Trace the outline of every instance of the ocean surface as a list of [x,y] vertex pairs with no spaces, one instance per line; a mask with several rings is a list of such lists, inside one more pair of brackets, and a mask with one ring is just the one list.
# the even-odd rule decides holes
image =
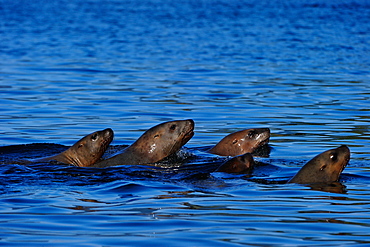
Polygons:
[[[300,1],[232,0],[40,0],[0,0],[0,245],[15,246],[305,246],[370,246],[370,3],[366,0],[306,0]],[[102,169],[82,168],[49,164],[19,165],[5,162],[11,158],[29,158],[57,153],[69,147],[82,137],[96,130],[112,128],[115,134],[111,149],[132,143],[149,128],[162,122],[180,119],[194,119],[195,135],[176,156],[180,161],[167,167],[125,166]],[[205,153],[206,149],[228,134],[239,130],[267,126],[271,131],[269,157],[255,157],[261,163],[250,176],[211,172],[213,168],[225,159]],[[351,159],[337,183],[324,188],[285,183],[309,160],[319,153],[345,144],[351,149]]]

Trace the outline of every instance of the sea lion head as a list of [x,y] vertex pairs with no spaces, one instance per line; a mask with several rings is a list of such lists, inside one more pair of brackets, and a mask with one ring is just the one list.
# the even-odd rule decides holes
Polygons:
[[255,164],[253,157],[250,153],[247,153],[242,155],[236,156],[230,159],[221,165],[216,171],[217,172],[236,173],[247,173],[251,172],[253,167]]
[[143,160],[147,163],[153,163],[159,161],[176,152],[191,139],[194,134],[194,121],[190,119],[186,120],[180,120],[165,122],[155,126],[146,131],[136,142],[129,147],[137,155],[144,155]]
[[230,134],[225,137],[211,149],[207,152],[223,156],[234,156],[241,155],[247,153],[251,153],[257,148],[269,142],[270,134],[270,128],[255,128],[253,129],[248,129],[236,132]]
[[84,137],[77,142],[63,154],[69,157],[68,158],[73,165],[81,167],[85,167],[90,166],[99,160],[102,156],[106,150],[113,139],[114,134],[112,129],[108,128],[103,130],[94,132]]
[[316,156],[303,166],[293,178],[288,182],[293,183],[299,183],[303,184],[316,183],[328,183],[337,181],[341,173],[350,160],[350,150],[345,144],[337,148],[328,150]]

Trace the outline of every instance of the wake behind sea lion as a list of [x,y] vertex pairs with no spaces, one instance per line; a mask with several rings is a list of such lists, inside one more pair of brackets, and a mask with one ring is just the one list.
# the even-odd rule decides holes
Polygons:
[[20,160],[12,163],[22,164],[24,165],[34,163],[54,161],[65,164],[70,164],[81,167],[87,167],[99,161],[113,139],[114,134],[112,129],[108,128],[103,130],[94,132],[82,138],[78,141],[72,146],[66,150],[56,155],[51,156],[47,157],[30,160]]
[[241,155],[247,153],[251,153],[259,147],[268,143],[270,136],[270,128],[257,128],[253,129],[248,129],[232,133],[223,138],[220,142],[207,151],[210,153],[222,156],[236,156]]
[[340,146],[340,147],[326,151],[316,156],[303,166],[293,178],[288,181],[288,183],[310,184],[313,183],[328,183],[337,181],[341,173],[350,160],[350,151],[348,147],[344,145]]
[[194,121],[190,119],[186,120],[182,120],[165,122],[155,126],[146,131],[143,135],[130,146],[123,150],[123,152],[103,161],[102,161],[90,166],[100,168],[121,165],[134,165],[155,163],[178,151],[181,147],[189,141],[194,134]]

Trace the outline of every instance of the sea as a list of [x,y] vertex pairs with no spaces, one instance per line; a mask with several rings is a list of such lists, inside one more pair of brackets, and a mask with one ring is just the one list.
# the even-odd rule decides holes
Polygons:
[[[152,0],[0,0],[0,245],[9,246],[300,246],[370,246],[370,2],[366,0]],[[22,165],[6,161],[46,156],[61,152],[89,133],[111,127],[115,135],[109,151],[131,144],[148,129],[162,122],[192,118],[195,123],[194,137],[164,166],[134,165],[100,169],[44,164]],[[211,170],[228,158],[209,154],[206,150],[230,133],[249,128],[270,128],[269,154],[254,158],[259,163],[251,174],[225,174]],[[337,182],[320,187],[286,183],[304,164],[318,154],[346,144],[351,152],[351,159]]]

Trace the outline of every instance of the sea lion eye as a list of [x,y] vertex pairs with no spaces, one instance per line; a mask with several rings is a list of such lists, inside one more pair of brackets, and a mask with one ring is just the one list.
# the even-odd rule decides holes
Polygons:
[[172,125],[171,125],[170,129],[173,130],[175,130],[177,126],[174,124]]
[[337,161],[337,157],[338,159],[337,154],[333,153],[335,154],[331,154],[330,157],[330,158],[333,162]]
[[84,144],[79,144],[78,148],[80,148],[84,146]]
[[233,140],[232,144],[235,144],[239,141],[236,139],[234,140]]
[[94,141],[97,139],[98,135],[96,132],[94,135],[92,135],[91,139]]
[[255,131],[251,131],[248,133],[248,137],[251,138],[255,135]]
[[159,136],[159,134],[157,134],[153,137],[156,138],[160,137]]

